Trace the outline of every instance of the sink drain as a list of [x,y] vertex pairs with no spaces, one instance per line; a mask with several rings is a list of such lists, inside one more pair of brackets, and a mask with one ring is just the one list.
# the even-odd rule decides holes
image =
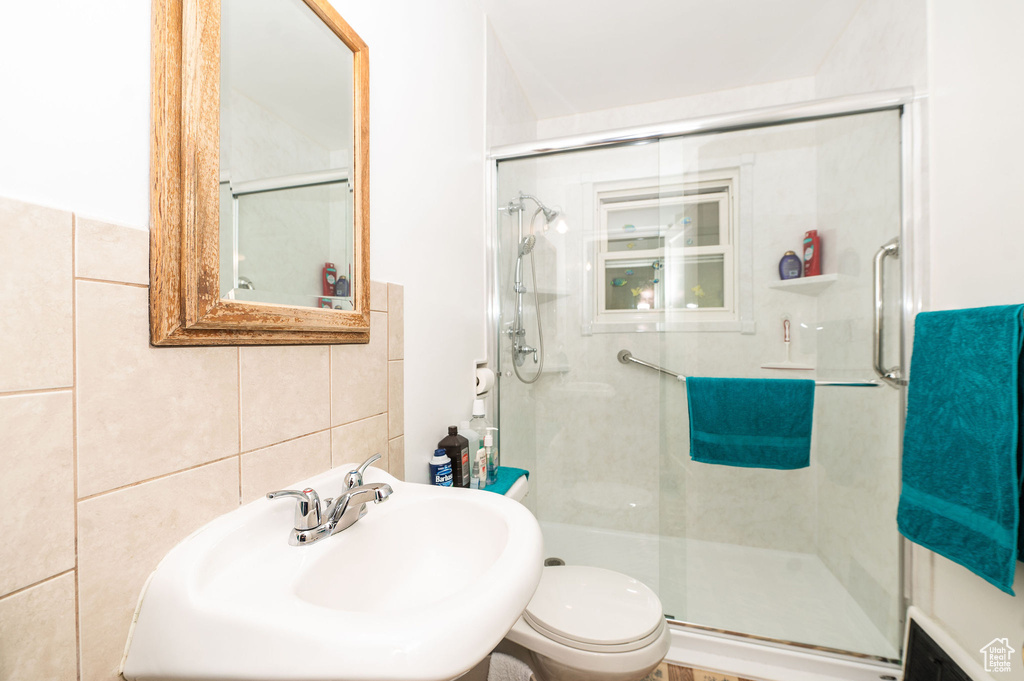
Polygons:
[[555,557],[550,557],[544,560],[544,567],[557,566],[564,566],[565,562],[563,559]]

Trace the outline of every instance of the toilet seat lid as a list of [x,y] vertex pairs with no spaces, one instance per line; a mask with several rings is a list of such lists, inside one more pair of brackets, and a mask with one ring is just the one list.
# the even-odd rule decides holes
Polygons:
[[606,569],[582,566],[554,566],[544,568],[540,583],[524,614],[525,621],[541,633],[554,634],[553,638],[593,646],[623,646],[630,643],[645,644],[664,621],[660,600],[652,590],[634,578]]

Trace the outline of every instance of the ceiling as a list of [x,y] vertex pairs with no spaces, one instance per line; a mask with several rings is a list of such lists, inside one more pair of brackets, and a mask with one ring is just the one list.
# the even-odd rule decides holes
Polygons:
[[537,117],[543,119],[814,75],[863,0],[482,0],[489,19]]

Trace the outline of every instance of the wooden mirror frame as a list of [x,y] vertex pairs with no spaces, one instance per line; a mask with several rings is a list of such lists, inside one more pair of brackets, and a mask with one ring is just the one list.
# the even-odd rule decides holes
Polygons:
[[220,0],[153,0],[151,184],[150,213],[150,323],[152,345],[228,345],[365,343],[369,341],[369,157],[368,47],[326,0],[302,0],[353,52],[353,175],[354,310],[346,311],[227,300],[220,297],[219,266]]

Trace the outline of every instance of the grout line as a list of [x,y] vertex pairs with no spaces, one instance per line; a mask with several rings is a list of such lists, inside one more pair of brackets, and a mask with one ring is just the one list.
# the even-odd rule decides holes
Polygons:
[[[54,575],[49,576],[33,583],[19,588],[0,596],[0,601],[4,600],[33,588],[37,587],[49,582],[76,572],[76,568],[70,568]],[[77,600],[77,587],[76,589],[76,602]],[[78,628],[76,620],[76,633]]]
[[309,432],[270,444],[261,446],[253,449],[241,452],[242,455],[249,454],[268,449],[283,444],[288,443],[322,433],[326,431],[330,431],[333,427],[329,426],[328,427]]
[[126,282],[96,278],[86,277],[77,277],[76,275],[75,280],[95,283],[99,283],[128,286],[131,287],[148,289],[150,284],[142,284],[131,282]]
[[139,486],[144,484],[201,468],[207,466],[224,462],[239,455],[235,453],[230,455],[197,464],[181,469],[162,474],[92,494],[78,498],[79,502],[86,501],[109,494]]
[[241,453],[242,441],[242,397],[241,374],[241,347],[237,347],[236,360],[237,358],[237,378],[238,400],[238,436],[237,441],[238,455],[238,482],[239,504],[242,505],[242,457]]
[[[72,381],[72,385],[60,387],[39,389],[4,391],[0,391],[0,397],[20,396],[24,395],[47,394],[59,392],[73,392],[74,386]],[[74,297],[72,294],[72,304],[74,307]],[[74,346],[74,339],[72,336],[72,343]],[[74,324],[74,311],[72,321]],[[74,367],[74,358],[73,365]]]
[[81,610],[79,555],[78,489],[79,468],[77,435],[78,431],[77,397],[77,281],[75,277],[77,270],[77,215],[72,212],[72,289],[71,293],[72,313],[71,339],[72,343],[72,387],[71,391],[72,409],[72,452],[74,555],[74,572],[76,655],[77,678],[82,679]]

